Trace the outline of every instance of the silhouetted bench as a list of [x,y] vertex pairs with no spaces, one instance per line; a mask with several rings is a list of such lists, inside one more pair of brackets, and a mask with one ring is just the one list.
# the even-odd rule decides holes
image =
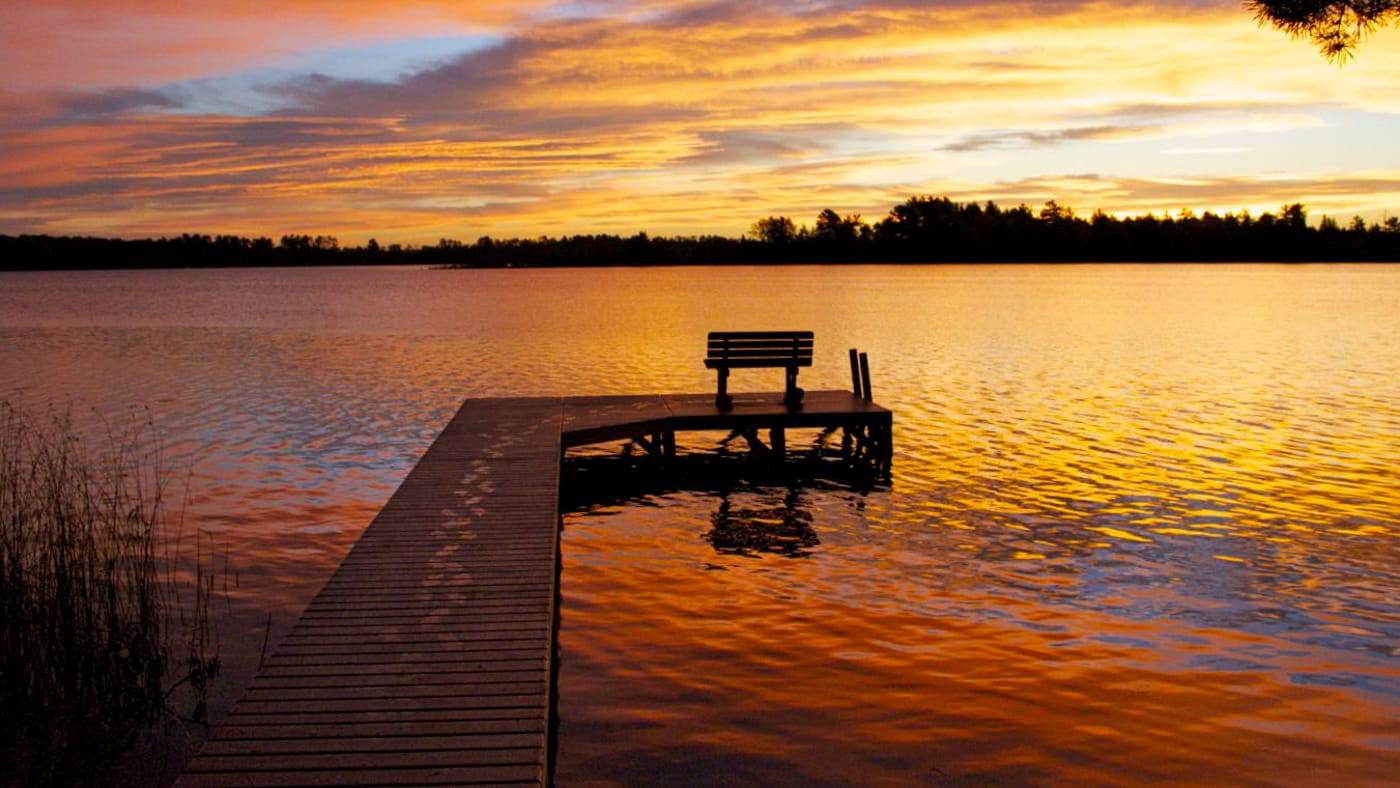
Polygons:
[[812,365],[813,331],[761,331],[756,332],[710,332],[708,336],[708,352],[705,361],[706,367],[717,370],[718,378],[716,405],[720,410],[729,410],[732,406],[732,399],[728,393],[727,383],[730,370],[736,368],[782,368],[786,369],[784,403],[789,408],[800,407],[804,391],[796,385],[799,367]]

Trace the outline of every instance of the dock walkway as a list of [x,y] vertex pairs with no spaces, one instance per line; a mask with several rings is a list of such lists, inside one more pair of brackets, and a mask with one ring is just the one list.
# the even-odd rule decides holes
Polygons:
[[731,411],[716,410],[712,395],[483,399],[467,400],[365,531],[222,724],[180,777],[179,786],[231,786],[545,784],[550,780],[550,727],[558,588],[559,475],[562,452],[569,447],[616,440],[638,440],[661,459],[674,452],[676,430],[768,430],[772,452],[781,452],[786,428],[841,427],[856,435],[852,449],[888,462],[891,412],[847,392],[809,392],[801,410],[788,410],[771,395],[737,395]]

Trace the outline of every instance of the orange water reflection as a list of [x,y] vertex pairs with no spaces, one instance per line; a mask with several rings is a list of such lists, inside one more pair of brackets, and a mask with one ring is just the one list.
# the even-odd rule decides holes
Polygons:
[[[1394,603],[1400,522],[1400,397],[1390,380],[1400,374],[1400,297],[1393,274],[1369,268],[1353,281],[1334,271],[1244,268],[1007,269],[893,273],[867,296],[882,309],[852,319],[876,363],[877,400],[896,410],[894,488],[869,495],[777,485],[717,493],[667,493],[642,497],[633,507],[578,511],[565,517],[559,770],[564,784],[905,784],[921,782],[1043,784],[1388,784],[1400,749],[1394,702],[1400,695],[1400,611]],[[763,512],[775,534],[799,519],[812,534],[798,561],[778,550],[722,551],[704,538],[724,507]]]
[[[1400,685],[1400,484],[1400,268],[1227,266],[877,267],[539,271],[273,270],[0,275],[0,394],[32,404],[53,401],[108,413],[148,407],[190,488],[186,527],[213,532],[235,567],[222,639],[226,670],[210,712],[217,720],[255,669],[271,612],[271,649],[464,397],[709,390],[714,377],[700,362],[704,333],[719,328],[813,328],[818,358],[801,379],[807,389],[848,386],[845,348],[857,343],[872,359],[876,400],[896,411],[893,487],[863,495],[832,485],[763,485],[660,494],[571,514],[565,518],[558,761],[560,784],[889,783],[908,782],[1382,784],[1396,771]],[[735,377],[739,390],[771,384],[758,374]]]
[[[560,784],[906,784],[917,781],[1122,784],[1126,782],[1383,784],[1393,773],[1392,654],[1352,654],[1360,641],[1385,639],[1385,631],[1330,633],[1289,600],[1257,586],[1253,571],[1206,556],[1174,566],[1136,556],[1026,561],[1014,543],[972,554],[953,533],[890,536],[848,495],[808,492],[820,546],[804,561],[775,552],[728,553],[707,543],[693,513],[715,505],[709,498],[677,493],[616,514],[567,518],[561,684]],[[762,507],[784,493],[761,490],[742,495]]]

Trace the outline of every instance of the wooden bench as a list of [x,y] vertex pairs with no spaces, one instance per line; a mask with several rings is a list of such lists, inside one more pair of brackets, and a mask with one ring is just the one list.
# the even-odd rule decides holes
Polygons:
[[813,331],[760,331],[756,332],[709,332],[708,337],[708,349],[705,366],[718,371],[716,406],[721,410],[731,410],[732,402],[727,385],[730,370],[736,368],[781,368],[786,369],[784,403],[789,408],[800,407],[804,391],[796,385],[799,367],[812,366]]

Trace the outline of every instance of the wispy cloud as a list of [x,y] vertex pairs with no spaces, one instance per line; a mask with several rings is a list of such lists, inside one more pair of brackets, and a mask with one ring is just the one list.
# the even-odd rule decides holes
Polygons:
[[1125,126],[1093,126],[1058,130],[1040,131],[1004,130],[975,133],[941,147],[942,150],[956,152],[971,152],[989,149],[1052,146],[1070,142],[1121,139],[1153,132],[1157,127]]
[[1253,148],[1242,146],[1219,146],[1217,147],[1196,147],[1170,148],[1163,151],[1163,155],[1182,156],[1213,155],[1230,155],[1251,152]]

